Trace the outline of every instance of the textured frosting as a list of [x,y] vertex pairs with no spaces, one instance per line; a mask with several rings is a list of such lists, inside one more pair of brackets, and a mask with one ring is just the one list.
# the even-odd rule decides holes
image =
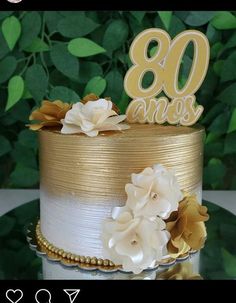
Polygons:
[[130,182],[131,173],[138,173],[146,167],[151,166],[156,163],[160,163],[169,168],[174,169],[182,190],[190,193],[195,192],[201,202],[202,170],[203,144],[204,129],[198,126],[192,127],[185,127],[132,124],[130,129],[123,132],[111,132],[92,138],[82,135],[63,135],[58,132],[40,130],[40,158],[41,190],[40,194],[41,204],[41,226],[42,232],[49,242],[67,251],[78,254],[105,258],[101,240],[101,225],[104,219],[110,216],[112,208],[119,205],[124,205],[126,199],[125,184]]

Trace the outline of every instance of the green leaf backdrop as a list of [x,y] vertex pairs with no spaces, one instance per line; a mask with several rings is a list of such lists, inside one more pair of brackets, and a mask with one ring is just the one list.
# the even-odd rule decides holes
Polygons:
[[[210,65],[206,78],[197,95],[197,101],[206,108],[200,122],[205,126],[206,130],[204,169],[204,189],[236,189],[236,32],[236,13],[227,11],[218,12],[210,11],[178,11],[174,12],[140,11],[123,12],[119,11],[110,12],[82,11],[19,12],[5,11],[0,13],[0,188],[34,188],[38,187],[39,176],[38,171],[38,153],[37,134],[28,130],[25,126],[32,108],[39,105],[42,99],[60,99],[64,101],[77,102],[93,88],[94,92],[101,96],[111,96],[124,113],[130,100],[123,90],[123,78],[126,72],[131,65],[128,55],[129,46],[136,35],[143,30],[152,27],[157,27],[168,31],[171,37],[186,29],[198,29],[207,35],[211,48]],[[192,60],[192,49],[190,44],[183,57],[179,80],[181,86],[186,80]],[[152,81],[152,75],[147,74],[143,82],[144,87]],[[155,46],[151,46],[150,53],[151,55]]]

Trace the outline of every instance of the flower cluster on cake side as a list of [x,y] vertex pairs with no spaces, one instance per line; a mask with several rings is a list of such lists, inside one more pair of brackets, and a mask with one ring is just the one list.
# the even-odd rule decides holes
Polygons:
[[199,250],[204,244],[206,237],[206,230],[204,222],[208,220],[207,208],[199,204],[195,195],[184,195],[173,172],[160,165],[154,165],[152,168],[148,167],[138,174],[132,174],[132,183],[126,185],[125,189],[127,196],[127,200],[125,206],[121,207],[115,207],[112,212],[112,218],[108,219],[104,222],[102,235],[105,251],[110,259],[116,264],[121,264],[124,271],[131,271],[137,274],[148,268],[152,268],[156,263],[168,258],[176,258],[187,253],[191,250]]

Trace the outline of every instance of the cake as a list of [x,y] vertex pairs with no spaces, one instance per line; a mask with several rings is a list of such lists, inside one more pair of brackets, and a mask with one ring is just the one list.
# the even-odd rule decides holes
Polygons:
[[95,137],[90,137],[84,134],[63,134],[57,130],[48,128],[39,130],[40,162],[40,225],[38,225],[39,234],[46,242],[45,246],[53,249],[63,257],[68,257],[89,264],[104,265],[113,267],[114,263],[109,258],[105,252],[102,237],[104,221],[112,216],[112,209],[125,206],[127,198],[126,185],[130,183],[132,174],[137,174],[157,163],[161,163],[165,169],[172,169],[175,173],[176,178],[181,190],[187,196],[196,196],[197,201],[201,202],[202,192],[202,169],[204,128],[198,125],[192,127],[139,124],[130,124],[130,128],[122,132],[118,131],[104,132]]
[[[202,194],[202,177],[204,128],[198,124],[190,125],[202,110],[201,106],[197,107],[192,103],[195,97],[177,98],[167,107],[165,126],[158,123],[155,117],[161,117],[156,108],[161,101],[151,98],[137,98],[131,102],[126,115],[119,115],[119,108],[108,98],[103,98],[90,94],[81,101],[73,105],[59,100],[43,102],[41,107],[32,112],[30,119],[37,122],[30,125],[31,130],[39,130],[40,184],[40,218],[36,230],[37,241],[47,254],[52,254],[73,264],[81,264],[85,267],[93,267],[113,269],[117,268],[138,273],[147,268],[153,268],[161,264],[181,258],[201,248],[206,238],[205,222],[208,218],[206,207],[201,206]],[[163,104],[167,104],[167,99],[162,98]]]

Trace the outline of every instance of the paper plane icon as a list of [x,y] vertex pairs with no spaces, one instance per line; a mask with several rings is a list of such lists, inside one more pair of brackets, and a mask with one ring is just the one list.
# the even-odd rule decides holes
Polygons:
[[64,292],[69,296],[70,302],[70,303],[74,303],[74,302],[78,295],[80,291],[80,289],[63,289]]

